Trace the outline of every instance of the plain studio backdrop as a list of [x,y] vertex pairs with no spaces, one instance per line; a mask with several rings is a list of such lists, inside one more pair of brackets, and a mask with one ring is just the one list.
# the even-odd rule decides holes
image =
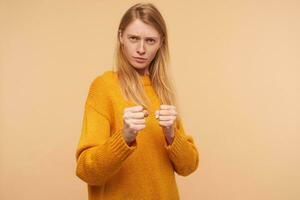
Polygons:
[[[186,200],[300,200],[300,103],[300,38],[300,1],[294,0],[225,1],[221,0],[186,1],[152,0],[166,20],[169,36],[172,74],[178,93],[186,132],[194,137],[200,156],[200,163],[198,169],[188,177],[176,176],[181,199]],[[0,200],[70,199],[75,200],[87,199],[87,191],[86,184],[75,176],[76,163],[75,152],[79,139],[82,123],[84,105],[90,83],[97,76],[112,67],[117,28],[119,21],[126,10],[137,1],[92,0],[88,1],[68,0],[26,0],[0,0],[0,82],[1,86],[0,163]]]

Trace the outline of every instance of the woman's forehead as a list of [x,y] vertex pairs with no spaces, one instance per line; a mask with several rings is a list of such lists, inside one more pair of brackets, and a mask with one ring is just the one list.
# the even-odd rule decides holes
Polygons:
[[146,24],[140,20],[136,19],[138,20],[136,20],[132,22],[127,26],[125,31],[127,35],[131,35],[143,37],[159,37],[159,34],[155,28],[150,25]]

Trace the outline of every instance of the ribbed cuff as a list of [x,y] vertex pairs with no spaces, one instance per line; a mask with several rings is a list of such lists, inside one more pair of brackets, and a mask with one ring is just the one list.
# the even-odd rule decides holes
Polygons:
[[170,154],[174,157],[177,157],[177,155],[180,155],[184,148],[182,147],[187,144],[185,143],[187,142],[186,139],[183,134],[182,134],[177,130],[179,129],[175,129],[175,135],[172,143],[169,145],[166,143],[165,147]]
[[122,134],[122,129],[120,129],[111,136],[111,143],[109,146],[110,149],[114,157],[118,159],[124,160],[137,148],[137,144],[130,146],[126,143]]

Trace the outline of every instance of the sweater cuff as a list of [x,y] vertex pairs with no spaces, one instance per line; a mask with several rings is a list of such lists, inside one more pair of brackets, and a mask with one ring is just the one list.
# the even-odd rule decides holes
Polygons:
[[125,160],[137,147],[137,143],[135,143],[131,146],[127,146],[129,145],[126,143],[122,134],[122,129],[119,129],[118,131],[114,133],[111,137],[111,145],[109,145],[109,147],[114,157],[118,159]]
[[178,129],[175,129],[175,135],[172,143],[169,145],[166,143],[165,147],[170,154],[175,157],[178,157],[175,155],[180,155],[184,148],[182,148],[182,147],[187,144],[184,143],[186,143],[186,139],[184,135],[180,133]]

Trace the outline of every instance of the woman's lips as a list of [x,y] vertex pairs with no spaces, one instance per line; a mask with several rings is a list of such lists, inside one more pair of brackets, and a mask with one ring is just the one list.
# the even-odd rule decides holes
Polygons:
[[144,60],[146,60],[146,58],[139,57],[135,57],[133,58]]
[[134,57],[134,58],[138,63],[142,63],[146,61],[146,59],[142,58]]

